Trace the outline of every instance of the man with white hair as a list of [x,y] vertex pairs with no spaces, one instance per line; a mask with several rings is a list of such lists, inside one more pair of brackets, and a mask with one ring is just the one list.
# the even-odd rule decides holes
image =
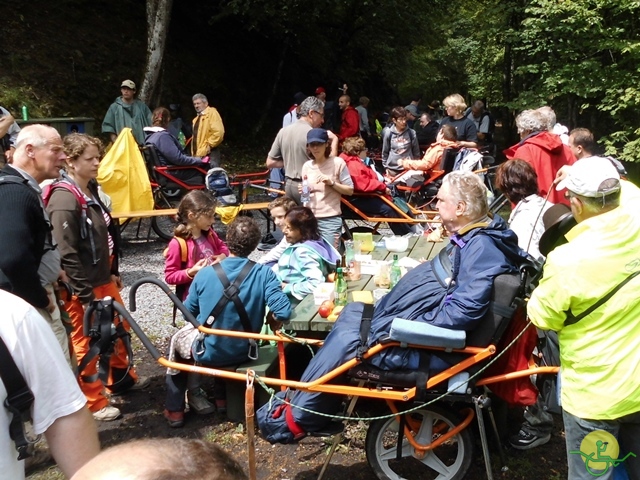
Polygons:
[[52,127],[41,125],[30,125],[21,130],[17,138],[13,162],[0,170],[0,261],[0,282],[3,288],[22,298],[38,309],[41,314],[48,321],[57,337],[67,361],[71,362],[67,335],[60,318],[53,285],[61,275],[60,256],[51,234],[51,224],[45,211],[39,184],[46,180],[57,178],[66,158],[60,134]]
[[217,168],[220,164],[220,152],[218,148],[224,138],[225,129],[221,117],[216,108],[209,106],[207,97],[201,93],[197,93],[192,97],[193,105],[197,114],[193,121],[193,135],[191,145],[191,154],[195,157],[210,157],[210,165]]
[[[313,128],[320,128],[324,121],[325,103],[316,97],[308,97],[299,105],[299,118],[296,122],[281,129],[277,135],[268,154],[266,164],[267,168],[285,168],[285,194],[300,204],[300,188],[302,180],[302,167],[309,159],[307,152],[307,133]],[[329,131],[327,133],[331,142],[331,156],[338,156],[338,139],[336,135]]]
[[521,141],[517,144],[504,151],[504,153],[509,160],[516,158],[521,159],[532,165],[538,177],[538,184],[540,195],[545,198],[549,193],[548,200],[553,203],[563,203],[568,206],[569,202],[561,193],[553,189],[552,185],[558,171],[563,165],[570,165],[575,162],[575,158],[569,146],[563,144],[559,137],[548,130],[548,118],[538,110],[525,110],[516,117],[516,124]]
[[[622,459],[632,480],[640,479],[640,376],[636,373],[640,360],[640,351],[637,347],[640,340],[640,301],[637,294],[640,285],[638,252],[640,248],[640,218],[637,213],[637,202],[621,200],[621,182],[617,170],[607,158],[587,157],[576,162],[557,186],[557,191],[565,189],[577,225],[565,235],[568,242],[549,253],[545,264],[544,275],[528,304],[528,315],[539,329],[558,331],[561,365],[561,394],[570,479],[613,478],[613,467],[599,458]],[[587,470],[583,456],[598,454]]]

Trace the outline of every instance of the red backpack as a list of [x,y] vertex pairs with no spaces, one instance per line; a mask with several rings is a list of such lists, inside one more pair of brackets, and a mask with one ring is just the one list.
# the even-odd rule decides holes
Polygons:
[[[501,352],[521,333],[523,329],[527,328],[523,335],[486,371],[490,376],[525,370],[529,368],[529,361],[537,342],[537,332],[535,328],[527,323],[525,309],[519,307],[497,345],[497,352]],[[488,385],[492,392],[511,405],[526,406],[534,404],[538,396],[538,390],[529,376],[495,383]]]
[[62,180],[56,180],[51,184],[44,187],[42,196],[45,206],[48,206],[52,195],[55,190],[61,188],[70,192],[73,194],[81,208],[81,238],[86,238],[87,232],[87,221],[88,203],[82,191],[75,184]]

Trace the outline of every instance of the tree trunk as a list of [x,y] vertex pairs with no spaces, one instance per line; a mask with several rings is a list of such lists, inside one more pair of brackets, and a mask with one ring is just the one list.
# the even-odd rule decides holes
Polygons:
[[160,73],[166,42],[173,0],[146,0],[147,32],[147,57],[143,80],[139,93],[139,99],[147,103],[152,99],[155,91]]

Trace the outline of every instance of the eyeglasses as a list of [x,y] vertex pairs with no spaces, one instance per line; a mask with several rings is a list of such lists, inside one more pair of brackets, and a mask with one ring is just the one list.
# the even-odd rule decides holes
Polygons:
[[315,113],[324,118],[324,112],[320,112],[313,110],[310,111],[314,113]]
[[396,119],[396,122],[406,123],[407,122],[407,118],[405,117],[400,117]]

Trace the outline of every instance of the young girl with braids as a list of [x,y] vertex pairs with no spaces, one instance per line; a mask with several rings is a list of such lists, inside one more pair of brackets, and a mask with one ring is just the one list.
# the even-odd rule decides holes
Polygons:
[[[170,242],[166,251],[165,270],[165,282],[171,285],[176,285],[176,293],[183,302],[186,298],[189,288],[195,276],[203,267],[217,263],[229,255],[229,251],[226,245],[218,236],[212,228],[217,200],[204,190],[193,190],[184,196],[178,207],[178,216],[179,222],[174,231],[174,237]],[[200,388],[200,374],[189,373],[187,397],[190,408],[199,414],[208,414],[215,412],[215,407],[207,400],[206,395]],[[182,261],[186,254],[186,261]]]

